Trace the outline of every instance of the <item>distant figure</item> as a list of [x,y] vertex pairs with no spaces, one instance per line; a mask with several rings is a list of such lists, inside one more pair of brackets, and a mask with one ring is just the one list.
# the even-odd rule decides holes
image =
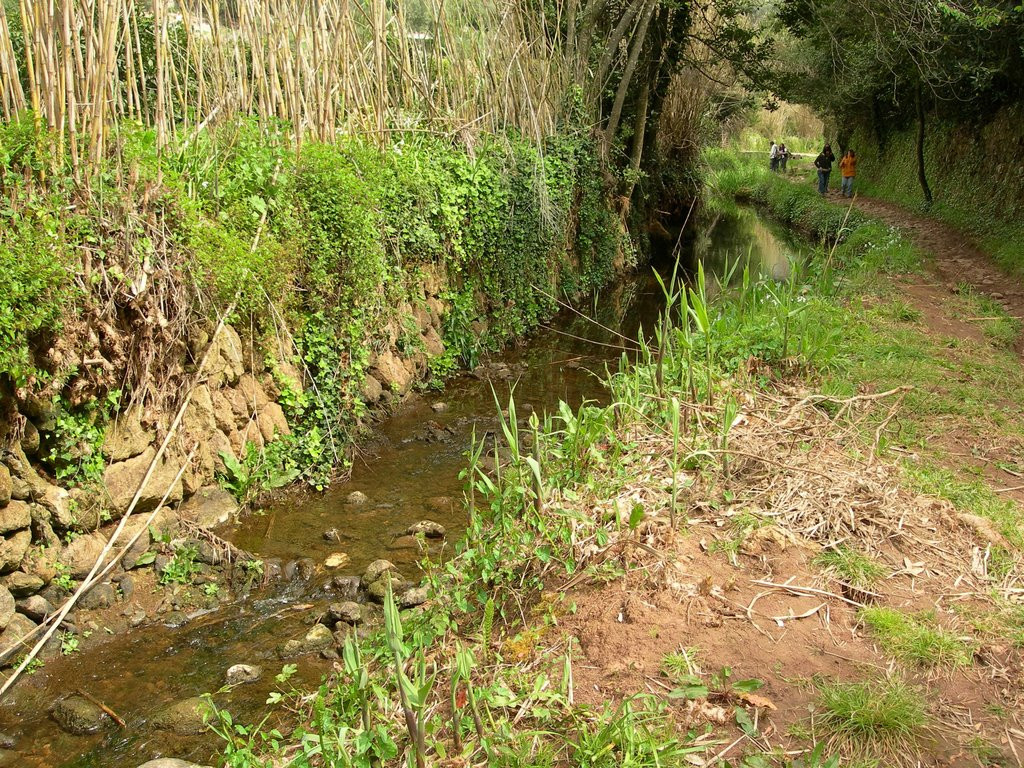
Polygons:
[[779,159],[779,146],[773,139],[772,141],[770,151],[770,170],[775,173],[778,169]]
[[779,160],[778,165],[780,173],[786,173],[787,163],[788,157],[790,156],[790,152],[784,143],[779,146]]
[[842,192],[845,197],[852,197],[854,181],[856,174],[856,165],[857,161],[855,152],[852,150],[848,150],[839,163],[842,179]]
[[829,179],[832,167],[835,157],[829,144],[826,144],[821,152],[816,158],[814,162],[814,166],[817,170],[818,176],[818,190],[820,195],[824,196],[828,192]]

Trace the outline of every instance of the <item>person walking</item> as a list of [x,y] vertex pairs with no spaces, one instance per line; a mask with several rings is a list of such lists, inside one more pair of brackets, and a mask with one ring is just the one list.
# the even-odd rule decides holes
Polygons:
[[778,162],[779,171],[784,174],[786,173],[787,163],[788,157],[790,156],[790,152],[784,143],[780,145],[779,152],[779,164]]
[[853,187],[856,174],[856,165],[857,161],[855,152],[848,149],[839,164],[841,175],[841,186],[843,195],[848,198],[853,196]]
[[828,190],[830,174],[835,157],[829,144],[826,144],[821,152],[816,158],[814,162],[814,166],[817,170],[818,176],[818,191],[820,195],[825,196]]
[[770,170],[775,173],[778,169],[779,157],[779,147],[776,142],[772,140],[770,151]]

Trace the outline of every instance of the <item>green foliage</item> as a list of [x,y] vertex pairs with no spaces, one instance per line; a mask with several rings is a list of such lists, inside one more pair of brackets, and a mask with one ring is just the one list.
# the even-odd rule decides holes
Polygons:
[[184,545],[176,550],[173,557],[160,574],[159,581],[160,585],[177,584],[189,584],[198,572],[198,567],[196,563],[196,557],[199,549],[193,545]]
[[[948,118],[930,119],[926,131],[925,159],[927,175],[934,194],[934,201],[925,214],[969,235],[1009,273],[1020,274],[1024,269],[1024,229],[1019,214],[1024,198],[1016,171],[1024,157],[1021,152],[1021,124],[1023,105],[1017,105],[987,116],[979,122],[975,114],[965,121]],[[859,127],[848,140],[858,153],[858,184],[863,193],[895,202],[914,210],[922,208],[915,156],[916,131],[909,127],[880,133]],[[971,152],[949,152],[949,147],[962,146],[966,141],[972,148]]]
[[225,470],[220,477],[221,483],[241,503],[248,503],[260,492],[282,488],[295,480],[301,472],[292,455],[290,443],[285,437],[267,444],[262,448],[251,442],[246,442],[244,458],[240,461],[232,454],[222,451],[220,456],[224,464]]
[[913,754],[928,723],[927,706],[920,693],[898,677],[887,677],[880,680],[846,683],[824,681],[818,682],[816,723],[831,737],[831,743],[856,757],[882,759]]
[[861,611],[860,618],[871,630],[886,651],[899,659],[925,667],[963,667],[972,665],[975,650],[973,644],[935,625],[933,618],[928,616],[914,617],[890,608],[880,607],[868,607]]
[[78,408],[71,408],[63,399],[57,402],[56,426],[53,431],[53,443],[46,459],[53,468],[58,479],[69,484],[77,484],[99,481],[106,465],[101,449],[108,420],[117,407],[121,395],[120,391],[115,390],[108,393],[104,401],[90,401]]
[[37,378],[48,379],[48,372],[36,367],[35,352],[37,347],[46,343],[60,329],[64,314],[74,303],[78,290],[73,280],[75,266],[71,244],[64,238],[67,216],[63,190],[57,189],[46,192],[28,187],[18,171],[22,167],[42,167],[43,162],[30,120],[0,123],[0,188],[5,192],[0,206],[0,377],[5,377],[17,386],[25,386]]
[[832,549],[825,550],[814,558],[814,564],[833,574],[836,578],[856,589],[870,589],[887,574],[884,566],[865,554],[845,545],[840,545]]

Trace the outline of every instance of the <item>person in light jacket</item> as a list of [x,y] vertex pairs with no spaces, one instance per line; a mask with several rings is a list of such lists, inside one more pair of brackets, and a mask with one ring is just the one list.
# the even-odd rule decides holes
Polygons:
[[775,173],[778,170],[779,156],[779,145],[773,140],[771,144],[769,159],[770,157],[770,170]]

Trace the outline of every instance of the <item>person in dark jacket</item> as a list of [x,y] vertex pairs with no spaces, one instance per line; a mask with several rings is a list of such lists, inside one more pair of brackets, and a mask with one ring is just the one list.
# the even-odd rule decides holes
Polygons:
[[818,192],[823,196],[827,193],[832,164],[836,159],[829,144],[826,144],[821,152],[816,158],[814,162],[814,166],[817,170],[818,176]]

